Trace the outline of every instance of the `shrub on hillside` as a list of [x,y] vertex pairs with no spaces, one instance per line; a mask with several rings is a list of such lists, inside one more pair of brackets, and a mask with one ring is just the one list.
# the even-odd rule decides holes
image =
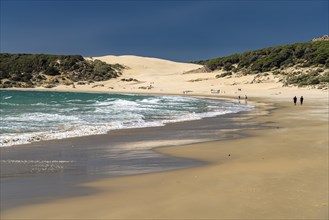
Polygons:
[[326,72],[322,75],[320,75],[318,71],[312,71],[309,73],[304,73],[297,75],[291,75],[286,78],[286,85],[292,84],[294,85],[301,86],[316,85],[322,83],[329,83],[329,72]]
[[227,76],[231,76],[232,74],[232,72],[226,72],[222,73],[218,75],[216,75],[216,78],[222,78]]
[[39,85],[46,82],[46,77],[41,77],[40,74],[50,76],[47,78],[53,78],[59,76],[66,78],[70,81],[75,82],[82,80],[86,81],[90,80],[99,81],[107,80],[118,76],[124,67],[118,64],[112,65],[106,63],[99,60],[92,61],[88,61],[79,55],[57,55],[35,54],[0,54],[0,79],[8,79],[13,82],[25,82],[25,84],[16,84],[19,85]]
[[293,66],[298,65],[302,67],[307,67],[321,65],[329,69],[329,41],[319,41],[317,42],[310,42],[279,46],[261,49],[260,50],[250,51],[225,57],[221,57],[204,61],[199,61],[193,62],[206,65],[210,70],[223,69],[221,70],[231,71],[234,65],[238,71],[245,69],[249,70],[248,74],[253,73],[260,73],[278,69],[282,69]]

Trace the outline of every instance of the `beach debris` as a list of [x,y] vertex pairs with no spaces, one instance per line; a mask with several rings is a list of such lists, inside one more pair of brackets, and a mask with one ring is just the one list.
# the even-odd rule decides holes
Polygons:
[[126,79],[128,78],[125,78],[121,79],[121,81],[130,82],[134,81],[135,82],[139,82],[139,80],[132,78],[130,78]]
[[104,84],[96,84],[98,85],[93,85],[92,88],[100,87],[104,87]]
[[45,83],[44,88],[52,88],[56,86],[55,84],[46,84]]
[[150,86],[146,86],[138,87],[138,89],[146,89],[150,90],[150,89],[154,88],[151,84]]
[[209,78],[198,78],[196,79],[189,80],[186,82],[197,82],[202,81],[209,80]]
[[211,93],[214,94],[215,94],[218,93],[216,94],[220,93],[220,89],[216,90],[215,89],[211,89]]

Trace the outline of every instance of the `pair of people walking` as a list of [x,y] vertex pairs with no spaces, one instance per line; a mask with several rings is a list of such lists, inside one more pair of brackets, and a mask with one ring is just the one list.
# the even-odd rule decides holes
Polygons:
[[[304,99],[302,95],[300,98],[300,105],[304,105],[303,104]],[[295,95],[293,99],[294,105],[298,104],[297,103],[297,98]]]
[[[247,103],[248,98],[246,94],[244,98],[246,105]],[[241,96],[239,94],[238,98],[239,104],[240,102]]]

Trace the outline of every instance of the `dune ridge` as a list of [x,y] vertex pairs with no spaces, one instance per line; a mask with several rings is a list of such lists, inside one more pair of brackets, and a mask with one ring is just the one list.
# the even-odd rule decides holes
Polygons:
[[[328,94],[328,90],[308,87],[284,86],[280,77],[270,73],[265,76],[253,75],[244,75],[238,72],[230,76],[222,77],[217,77],[225,72],[221,70],[211,71],[207,71],[203,66],[198,64],[176,62],[156,58],[142,57],[130,55],[118,56],[109,55],[106,56],[87,58],[86,59],[100,60],[109,64],[119,64],[126,67],[120,76],[107,81],[78,83],[71,85],[62,85],[52,88],[46,88],[40,87],[30,89],[34,90],[64,91],[81,92],[99,92],[122,93],[140,93],[155,94],[204,95],[216,97],[226,97],[237,98],[237,96],[253,98],[259,97],[271,100],[291,101],[293,96],[304,96],[306,101],[309,99],[327,101]],[[286,71],[292,71],[295,69],[291,68]]]
[[[23,206],[0,214],[5,219],[179,219],[328,219],[328,91],[312,88],[285,87],[275,76],[269,75],[264,79],[258,79],[253,75],[237,75],[220,78],[215,77],[223,71],[208,72],[202,70],[202,65],[180,63],[158,59],[129,56],[105,56],[103,57],[93,57],[108,63],[118,63],[127,66],[120,77],[108,81],[72,86],[62,85],[51,89],[37,88],[31,90],[39,90],[85,92],[107,92],[187,95],[222,98],[229,97],[236,101],[237,96],[248,95],[248,102],[257,107],[255,111],[251,111],[253,121],[270,126],[265,130],[258,129],[245,132],[251,136],[242,139],[219,141],[157,149],[159,152],[174,156],[191,158],[206,162],[204,166],[174,171],[106,179],[86,184],[100,191],[91,195],[55,200],[42,204]],[[263,102],[273,107],[270,114],[259,114]],[[304,105],[293,106],[292,96],[305,97]]]

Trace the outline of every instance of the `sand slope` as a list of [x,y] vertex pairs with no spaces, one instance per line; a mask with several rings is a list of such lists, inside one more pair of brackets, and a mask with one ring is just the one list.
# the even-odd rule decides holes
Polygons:
[[153,74],[157,75],[174,74],[178,74],[195,69],[201,67],[201,65],[186,63],[181,63],[162,59],[129,55],[117,56],[110,55],[106,56],[98,57],[93,57],[93,59],[97,59],[110,64],[114,64],[119,63],[129,68],[124,71],[124,75],[132,74],[136,74],[136,76],[143,75]]
[[[174,94],[205,95],[220,97],[234,97],[247,95],[249,98],[258,97],[262,97],[271,100],[291,101],[293,96],[299,96],[304,95],[305,101],[318,99],[323,100],[328,100],[328,90],[323,90],[306,88],[288,87],[284,87],[278,76],[269,75],[265,77],[260,77],[256,75],[248,75],[244,76],[238,74],[233,77],[216,78],[216,76],[224,72],[223,71],[205,72],[203,66],[195,64],[175,62],[161,59],[135,56],[130,55],[122,56],[112,56],[107,56],[88,58],[86,59],[98,59],[107,63],[112,64],[118,63],[125,66],[126,68],[120,77],[108,81],[96,82],[87,85],[79,85],[76,83],[74,87],[62,85],[51,89],[36,88],[42,90],[68,91],[107,92],[130,93]],[[125,81],[128,79],[133,79],[130,81]]]
[[314,115],[315,110],[323,108],[323,106],[311,105],[301,107],[282,103],[282,108],[275,110],[270,116],[258,116],[259,112],[250,112],[258,117],[253,120],[271,125],[272,129],[250,131],[251,137],[234,140],[221,141],[158,149],[162,153],[208,161],[206,166],[174,171],[101,180],[87,185],[99,189],[98,193],[90,195],[50,201],[44,204],[21,207],[1,214],[4,219],[328,219],[328,126],[326,114],[322,113]]
[[[100,190],[92,195],[56,200],[43,204],[20,207],[1,214],[1,218],[10,219],[328,219],[328,90],[290,87],[285,87],[272,76],[261,83],[250,83],[256,80],[253,75],[216,79],[217,72],[205,73],[200,70],[201,65],[178,63],[159,59],[130,56],[106,56],[97,58],[109,63],[119,63],[129,67],[119,78],[104,82],[98,82],[88,85],[62,86],[48,90],[141,93],[183,94],[183,91],[189,91],[187,95],[198,95],[220,97],[235,97],[239,95],[248,95],[250,100],[258,99],[259,101],[274,103],[279,107],[267,116],[263,116],[256,111],[252,111],[254,121],[268,125],[272,129],[249,131],[252,136],[243,139],[222,141],[159,149],[163,153],[196,159],[208,162],[206,166],[174,171],[109,179],[87,184]],[[292,99],[294,95],[306,97],[304,105],[292,106]],[[128,78],[133,78],[139,81],[121,81]],[[211,89],[220,90],[220,93],[211,93]]]

